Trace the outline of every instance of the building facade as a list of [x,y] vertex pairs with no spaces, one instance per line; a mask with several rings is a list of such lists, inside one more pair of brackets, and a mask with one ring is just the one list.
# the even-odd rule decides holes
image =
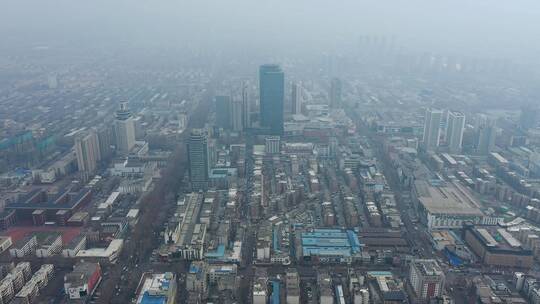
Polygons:
[[267,128],[270,134],[277,135],[283,134],[284,124],[283,114],[284,108],[284,74],[279,65],[271,64],[261,65],[259,69],[260,93],[260,123],[262,128]]
[[435,150],[439,147],[440,133],[440,127],[443,114],[442,110],[432,109],[427,109],[425,116],[424,128],[423,139],[423,146],[426,151],[431,151]]
[[441,296],[444,290],[445,275],[442,269],[434,259],[418,259],[411,262],[409,276],[409,281],[417,299],[421,302]]
[[450,111],[448,115],[447,136],[446,140],[448,145],[449,151],[452,153],[461,153],[462,147],[463,137],[465,126],[465,115],[460,112]]
[[188,149],[189,175],[193,191],[203,190],[208,187],[209,158],[207,137],[203,129],[193,129],[190,135],[187,147]]
[[121,102],[119,108],[116,112],[115,123],[116,149],[119,154],[125,155],[129,154],[130,150],[134,147],[135,143],[135,125],[130,111],[127,102]]

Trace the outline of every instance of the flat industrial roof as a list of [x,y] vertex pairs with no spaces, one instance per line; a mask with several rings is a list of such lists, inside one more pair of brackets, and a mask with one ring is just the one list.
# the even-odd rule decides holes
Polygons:
[[480,216],[484,214],[478,209],[478,203],[475,198],[462,187],[454,183],[442,183],[438,185],[431,184],[427,181],[423,180],[415,181],[415,188],[420,202],[429,213],[436,214],[469,215],[476,215]]

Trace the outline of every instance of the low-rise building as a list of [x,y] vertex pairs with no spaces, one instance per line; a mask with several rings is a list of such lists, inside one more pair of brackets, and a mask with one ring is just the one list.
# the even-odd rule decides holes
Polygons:
[[107,248],[91,248],[79,251],[76,256],[79,258],[92,259],[99,261],[109,262],[114,263],[118,257],[123,247],[123,239],[113,239],[109,244]]
[[77,300],[81,299],[84,300],[91,296],[98,285],[102,278],[102,273],[100,263],[94,263],[81,261],[74,266],[73,271],[64,276],[64,289],[68,298],[72,300]]
[[157,274],[153,273],[145,273],[143,274],[136,292],[136,299],[135,303],[140,304],[151,304],[155,303],[172,304],[176,303],[177,286],[176,281],[176,276],[170,272]]

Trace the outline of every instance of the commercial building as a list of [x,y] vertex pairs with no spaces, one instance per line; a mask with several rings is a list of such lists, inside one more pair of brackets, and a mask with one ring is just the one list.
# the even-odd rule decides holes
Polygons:
[[100,263],[94,263],[81,261],[74,265],[73,271],[72,271],[64,276],[64,289],[68,298],[72,300],[81,299],[86,299],[91,297],[96,288],[99,284],[102,278],[102,273]]
[[144,273],[142,276],[138,287],[136,293],[137,294],[135,303],[140,304],[152,304],[156,303],[165,304],[175,304],[177,291],[176,275],[170,272],[157,274],[153,273]]
[[259,71],[260,107],[260,121],[261,127],[268,129],[270,135],[282,135],[284,128],[284,74],[279,65],[271,64],[268,64],[260,66]]
[[448,121],[447,128],[446,141],[448,145],[448,148],[451,153],[460,153],[462,149],[463,136],[465,127],[465,115],[460,112],[450,111],[448,114]]
[[193,129],[190,135],[188,143],[188,152],[189,174],[191,184],[193,191],[203,190],[207,189],[208,185],[209,163],[209,151],[206,133],[201,129]]
[[414,198],[413,202],[419,214],[421,222],[429,229],[448,229],[461,228],[464,222],[469,221],[475,223],[481,223],[484,218],[483,214],[478,208],[478,203],[471,193],[462,186],[456,183],[452,183],[439,180],[432,180],[430,181],[420,180],[415,181],[412,193]]
[[424,127],[423,140],[423,146],[426,151],[431,151],[435,150],[439,147],[440,135],[440,129],[443,113],[443,111],[435,109],[427,109],[425,115]]
[[304,261],[350,263],[356,258],[360,257],[361,251],[361,245],[359,241],[358,236],[353,230],[328,229],[314,229],[310,232],[301,232],[300,243],[300,256]]
[[463,231],[464,239],[473,252],[478,256],[483,263],[488,265],[525,268],[531,267],[533,263],[533,254],[532,250],[526,247],[519,241],[515,238],[507,231],[499,226],[477,226],[470,224],[466,224]]
[[436,297],[441,296],[444,290],[445,275],[442,269],[439,265],[436,260],[430,259],[417,259],[410,262],[409,281],[417,299],[421,302],[425,302]]
[[130,111],[127,102],[120,102],[119,108],[116,112],[115,121],[116,149],[121,155],[128,155],[131,150],[135,145],[135,125]]

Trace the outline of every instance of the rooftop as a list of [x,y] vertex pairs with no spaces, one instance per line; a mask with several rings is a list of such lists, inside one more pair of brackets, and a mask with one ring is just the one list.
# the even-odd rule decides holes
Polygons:
[[479,205],[475,198],[465,189],[457,183],[449,183],[438,181],[429,182],[424,180],[417,180],[415,183],[415,189],[418,196],[418,200],[429,213],[436,214],[470,215],[475,215],[480,216],[484,214],[478,209]]
[[315,229],[309,232],[305,232],[301,234],[301,241],[304,256],[315,255],[336,255],[349,256],[360,252],[361,246],[356,233],[351,230],[327,229]]
[[524,246],[505,229],[498,226],[471,226],[467,227],[467,231],[471,232],[475,238],[481,242],[489,251],[494,251],[510,253],[518,253],[524,255],[531,255],[531,250],[524,248]]

